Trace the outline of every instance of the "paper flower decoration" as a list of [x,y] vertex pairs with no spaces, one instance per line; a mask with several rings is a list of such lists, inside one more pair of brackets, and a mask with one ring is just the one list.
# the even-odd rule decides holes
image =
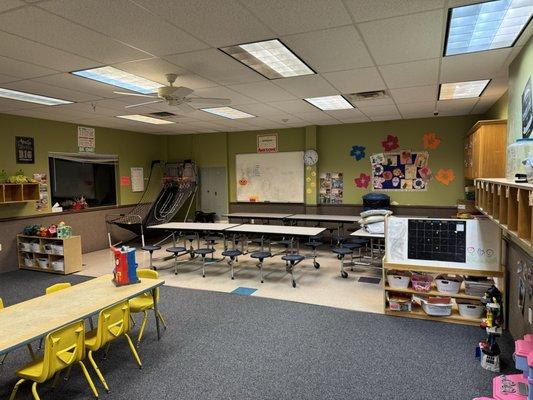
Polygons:
[[429,132],[424,134],[422,139],[424,148],[434,150],[438,148],[441,143],[441,139],[433,132]]
[[373,185],[374,189],[381,189],[383,188],[383,184],[385,181],[386,180],[382,177],[377,176],[379,177],[373,177]]
[[368,186],[370,182],[370,176],[364,173],[361,173],[359,177],[354,179],[354,181],[355,185],[359,188],[368,188]]
[[448,185],[454,180],[455,180],[455,175],[452,169],[439,169],[435,175],[435,179],[439,182],[447,186]]
[[367,149],[363,146],[359,146],[355,145],[356,146],[352,146],[352,148],[350,152],[350,156],[352,156],[357,162],[365,157],[365,149]]
[[418,172],[421,178],[425,181],[426,181],[430,180],[432,176],[432,172],[430,168],[428,166],[424,166],[418,170]]
[[399,141],[397,136],[393,135],[387,135],[386,139],[383,141],[381,143],[385,151],[391,151],[398,148],[399,146]]

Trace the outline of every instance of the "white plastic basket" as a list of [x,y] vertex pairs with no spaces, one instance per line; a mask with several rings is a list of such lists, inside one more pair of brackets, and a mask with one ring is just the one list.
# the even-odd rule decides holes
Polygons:
[[482,317],[485,310],[485,306],[479,302],[474,303],[474,302],[457,299],[456,301],[458,306],[459,314],[464,317],[469,318],[478,319]]
[[37,243],[31,243],[30,247],[32,252],[37,252],[37,253],[41,252],[41,248],[40,243],[36,242]]
[[410,275],[404,274],[406,275],[400,274],[389,274],[388,273],[387,278],[388,285],[392,288],[404,289],[408,288],[410,281]]
[[31,250],[31,244],[27,242],[22,242],[21,241],[20,246],[21,251],[30,252]]
[[52,253],[52,254],[57,255],[63,255],[64,253],[64,249],[62,245],[54,244],[51,245]]
[[35,265],[33,258],[25,257],[24,260],[24,265],[27,267],[34,267]]
[[456,294],[459,292],[463,279],[458,276],[444,275],[440,275],[435,279],[437,288],[439,292],[451,294]]
[[44,269],[48,269],[48,259],[46,258],[37,258],[37,260],[39,267],[40,268]]
[[58,272],[63,271],[64,271],[64,260],[56,260],[51,262],[51,266],[53,270]]

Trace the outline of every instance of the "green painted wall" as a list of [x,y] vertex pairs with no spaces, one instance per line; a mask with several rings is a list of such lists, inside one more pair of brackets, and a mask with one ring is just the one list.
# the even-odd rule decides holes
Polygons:
[[508,102],[509,100],[508,95],[508,91],[506,91],[489,110],[485,113],[484,119],[508,119]]
[[[48,173],[48,152],[77,152],[77,125],[73,124],[4,114],[0,114],[0,169],[4,169],[10,174],[21,168],[30,177],[33,173],[44,172]],[[96,153],[103,154],[116,154],[119,158],[119,176],[130,175],[130,167],[144,167],[145,179],[148,175],[151,161],[157,159],[164,159],[164,153],[162,143],[163,137],[160,136],[96,127]],[[15,151],[15,136],[29,136],[34,138],[35,146],[35,164],[16,164]],[[34,202],[24,204],[0,205],[0,218],[36,214]],[[132,193],[131,187],[119,186],[119,204],[134,204],[140,199],[141,193]],[[145,199],[150,201],[161,188],[157,183],[161,176],[160,169],[156,168],[152,183]]]
[[509,104],[508,127],[508,145],[512,144],[518,139],[522,137],[522,111],[521,98],[524,87],[529,78],[533,78],[533,36],[529,40],[515,59],[514,59],[509,68]]

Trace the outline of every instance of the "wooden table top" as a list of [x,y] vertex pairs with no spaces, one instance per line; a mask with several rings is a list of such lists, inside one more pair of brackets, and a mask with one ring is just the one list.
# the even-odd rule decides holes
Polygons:
[[0,311],[0,355],[27,344],[63,326],[78,320],[86,318],[99,312],[103,309],[122,301],[130,299],[164,284],[164,280],[156,279],[142,279],[140,283],[120,287],[116,287],[112,281],[112,275],[108,274],[51,294],[38,297],[7,307]]

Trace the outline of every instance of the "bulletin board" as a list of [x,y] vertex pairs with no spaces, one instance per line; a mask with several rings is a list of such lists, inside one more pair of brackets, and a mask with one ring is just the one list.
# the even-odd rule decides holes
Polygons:
[[388,152],[373,154],[370,158],[372,169],[372,184],[374,190],[387,191],[426,191],[431,173],[429,169],[429,155],[427,151],[412,152],[409,150],[403,150],[398,152]]
[[304,164],[302,151],[292,152],[236,154],[236,190],[238,202],[262,202],[285,203],[304,203]]

